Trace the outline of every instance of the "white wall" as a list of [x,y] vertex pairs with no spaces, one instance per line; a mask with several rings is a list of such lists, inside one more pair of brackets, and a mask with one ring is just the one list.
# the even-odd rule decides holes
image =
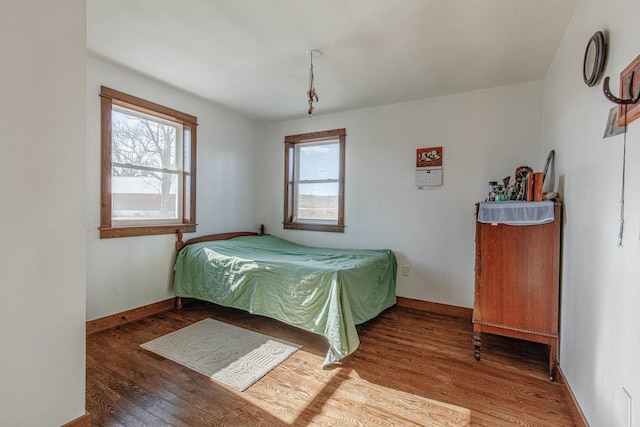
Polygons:
[[[266,128],[263,151],[262,211],[260,220],[265,222],[268,232],[300,243],[331,247],[390,248],[395,251],[399,266],[410,265],[411,277],[398,276],[397,295],[465,307],[473,307],[474,263],[475,203],[484,199],[488,191],[488,181],[499,180],[514,173],[516,167],[526,164],[539,169],[539,147],[541,120],[541,81],[391,105],[382,107],[275,124]],[[283,189],[284,135],[346,127],[346,165],[345,216],[346,230],[344,234],[289,230],[283,230]],[[444,185],[438,190],[417,190],[415,186],[415,149],[443,145],[444,155]]]
[[260,180],[254,172],[257,159],[254,144],[258,138],[260,126],[201,99],[89,56],[87,73],[88,155],[87,197],[87,321],[173,297],[171,280],[174,257],[175,235],[170,235],[100,239],[98,230],[100,219],[100,85],[106,86],[198,117],[197,180],[197,233],[184,235],[186,239],[199,235],[236,230],[258,230],[259,225],[255,205],[256,192],[254,183]]
[[60,426],[83,415],[85,411],[85,203],[86,149],[85,93],[86,89],[85,56],[86,43],[85,18],[85,2],[81,0],[31,1],[10,0],[0,2],[0,51],[3,57],[0,84],[0,199],[0,285],[3,301],[0,317],[0,426]]
[[582,81],[581,69],[584,51],[588,40],[596,30],[607,30],[609,40],[609,56],[604,75],[611,76],[611,88],[618,95],[619,74],[640,52],[640,27],[638,23],[640,4],[637,0],[583,0],[578,6],[544,83],[544,103],[543,153],[550,149],[556,149],[556,186],[561,189],[565,202],[565,213],[562,275],[561,366],[591,426],[625,426],[626,399],[621,387],[626,388],[634,398],[634,426],[640,426],[640,341],[639,337],[640,317],[640,144],[640,120],[629,125],[627,139],[626,216],[624,247],[617,247],[620,206],[623,136],[602,139],[608,112],[613,105],[602,95],[602,82],[590,89]]

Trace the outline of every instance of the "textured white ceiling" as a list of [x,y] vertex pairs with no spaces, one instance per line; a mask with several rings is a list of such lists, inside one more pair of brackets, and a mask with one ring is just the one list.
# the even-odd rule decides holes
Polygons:
[[543,78],[579,0],[208,0],[88,0],[87,44],[90,55],[119,64],[232,109],[254,120],[265,123],[306,116],[309,61],[306,51],[313,48],[323,50],[323,56],[314,61],[316,87],[320,100],[316,105],[316,115],[370,107],[539,79]]

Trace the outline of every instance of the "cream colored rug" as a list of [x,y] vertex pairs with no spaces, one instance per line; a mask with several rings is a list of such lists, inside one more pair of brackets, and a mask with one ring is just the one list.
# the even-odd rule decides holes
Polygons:
[[241,391],[245,390],[297,351],[301,346],[208,318],[143,344],[141,347],[190,368],[211,378]]

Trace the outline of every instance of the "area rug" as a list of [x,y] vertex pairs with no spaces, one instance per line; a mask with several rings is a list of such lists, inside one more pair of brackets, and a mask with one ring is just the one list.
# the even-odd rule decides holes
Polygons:
[[215,380],[241,391],[245,390],[285,360],[302,346],[298,345],[208,318],[148,342],[140,346],[145,349],[190,368]]

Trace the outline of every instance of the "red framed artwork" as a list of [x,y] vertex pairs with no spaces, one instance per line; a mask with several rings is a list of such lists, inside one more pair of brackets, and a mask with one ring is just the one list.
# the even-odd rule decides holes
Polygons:
[[416,150],[416,167],[420,168],[423,167],[429,167],[442,166],[443,162],[442,160],[443,152],[441,145],[440,147],[436,147],[422,148]]

